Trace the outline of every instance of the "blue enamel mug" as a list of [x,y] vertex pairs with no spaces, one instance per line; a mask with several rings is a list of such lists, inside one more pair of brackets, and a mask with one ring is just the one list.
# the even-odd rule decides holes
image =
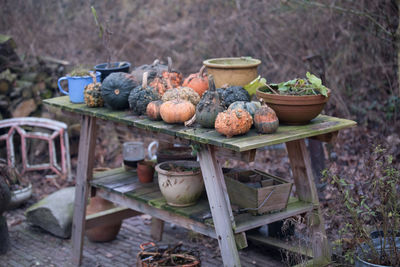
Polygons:
[[[66,76],[58,79],[58,85],[60,92],[64,94],[69,95],[70,101],[73,103],[84,103],[84,87],[89,84],[93,82],[93,78],[89,76]],[[68,92],[63,89],[61,85],[62,80],[67,80],[68,82]],[[96,72],[96,78],[97,82],[100,82],[100,78],[101,74],[100,72]]]

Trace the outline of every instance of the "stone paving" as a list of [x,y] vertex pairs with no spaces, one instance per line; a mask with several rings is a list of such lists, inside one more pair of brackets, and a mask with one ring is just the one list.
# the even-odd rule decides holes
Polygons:
[[[22,208],[6,213],[10,233],[11,245],[11,249],[4,255],[0,256],[0,267],[49,266],[72,266],[71,261],[71,239],[61,239],[45,232],[37,227],[33,227],[27,224],[23,215],[24,209]],[[124,220],[122,227],[116,239],[110,242],[102,243],[95,243],[88,241],[85,237],[82,266],[89,267],[103,267],[136,266],[136,256],[139,251],[139,245],[144,242],[151,240],[150,235],[150,224],[151,218],[147,215],[142,215]],[[166,223],[164,231],[163,241],[158,244],[175,244],[181,240],[186,247],[199,251],[202,263],[202,266],[223,266],[216,240],[206,237]],[[243,266],[275,267],[284,266],[281,260],[279,251],[275,250],[270,250],[250,244],[249,247],[239,252],[241,260]]]

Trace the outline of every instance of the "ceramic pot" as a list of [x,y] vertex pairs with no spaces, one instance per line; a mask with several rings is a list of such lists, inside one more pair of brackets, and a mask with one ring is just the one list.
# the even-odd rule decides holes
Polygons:
[[137,163],[137,169],[136,169],[139,181],[142,183],[149,183],[153,182],[153,177],[155,169],[155,167],[154,169],[155,163],[151,161],[142,161]]
[[156,170],[158,173],[158,181],[161,192],[169,205],[182,207],[194,205],[204,190],[204,183],[199,163],[195,161],[167,161],[157,165]]
[[[362,255],[361,248],[359,248],[356,253],[355,262],[355,267],[390,267],[387,265],[382,265],[370,263],[364,260]],[[382,245],[381,241],[382,242],[381,238],[375,238],[377,239],[372,239],[373,246],[374,246],[377,252],[381,251]],[[400,238],[396,237],[395,240],[394,239],[397,248],[400,248]],[[369,250],[369,246],[366,244],[362,244],[361,247],[363,247],[362,250],[367,251]],[[388,252],[390,248],[389,244],[386,244],[385,250]],[[396,252],[391,252],[394,253]]]
[[32,195],[32,184],[29,184],[28,186],[21,189],[15,190],[11,190],[11,198],[8,206],[7,209],[12,210],[10,209],[14,209],[18,207],[29,199]]
[[[107,242],[115,239],[122,225],[122,221],[116,223],[108,224],[97,226],[90,229],[85,230],[85,233],[89,240],[93,242]],[[87,204],[86,215],[90,215],[93,214],[116,207],[112,202],[96,196],[91,198],[88,205]]]
[[102,63],[95,66],[94,67],[95,70],[101,73],[101,82],[110,74],[114,72],[122,72],[129,73],[130,68],[131,64],[128,62],[113,62],[110,67],[108,67],[108,63]]
[[320,114],[329,98],[331,93],[331,89],[328,89],[328,97],[320,95],[295,96],[291,95],[281,95],[263,92],[257,89],[256,94],[257,98],[262,98],[265,103],[275,111],[280,123],[292,125],[300,125],[309,123],[309,122]]
[[215,58],[206,60],[202,63],[207,67],[207,73],[213,75],[215,83],[216,88],[219,88],[228,83],[231,86],[243,86],[249,83],[255,79],[258,75],[257,67],[261,64],[260,60],[249,57],[233,57],[231,58]]

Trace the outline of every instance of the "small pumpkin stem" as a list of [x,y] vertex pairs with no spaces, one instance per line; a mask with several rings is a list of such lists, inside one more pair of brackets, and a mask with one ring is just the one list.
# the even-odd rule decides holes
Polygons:
[[209,88],[210,91],[214,91],[216,90],[214,80],[213,75],[209,74],[208,76]]
[[147,88],[148,72],[144,72],[143,77],[142,86],[143,90],[145,88]]
[[171,57],[169,57],[167,58],[168,62],[168,72],[171,72],[172,70],[172,61]]
[[195,123],[196,119],[196,115],[197,114],[193,115],[193,117],[187,121],[184,122],[184,125],[188,127],[189,126],[193,125]]
[[204,65],[203,65],[200,70],[199,72],[199,76],[202,78],[204,75],[204,71],[206,66]]

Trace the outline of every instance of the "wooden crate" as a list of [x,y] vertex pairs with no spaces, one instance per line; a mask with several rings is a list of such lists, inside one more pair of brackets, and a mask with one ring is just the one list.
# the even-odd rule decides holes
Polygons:
[[293,183],[279,177],[257,170],[247,170],[245,171],[231,172],[224,174],[227,189],[231,203],[240,207],[244,211],[248,211],[254,214],[260,214],[285,209],[287,205]]

